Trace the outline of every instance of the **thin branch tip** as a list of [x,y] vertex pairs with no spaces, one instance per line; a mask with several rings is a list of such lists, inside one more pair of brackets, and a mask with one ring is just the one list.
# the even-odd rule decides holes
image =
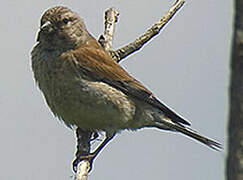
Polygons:
[[172,18],[177,13],[179,9],[181,9],[185,1],[183,0],[177,0],[173,6],[170,9],[163,17],[159,19],[159,21],[155,23],[143,34],[134,41],[123,47],[115,51],[110,51],[110,54],[115,61],[119,62],[126,57],[142,48],[142,47],[154,37],[161,32],[161,31],[165,26]]

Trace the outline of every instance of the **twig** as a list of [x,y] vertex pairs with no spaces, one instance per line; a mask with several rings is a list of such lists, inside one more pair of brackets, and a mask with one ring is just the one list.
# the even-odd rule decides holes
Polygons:
[[109,52],[114,60],[118,62],[119,62],[126,57],[131,54],[143,47],[145,44],[146,43],[161,31],[165,26],[172,18],[176,13],[183,5],[186,2],[183,0],[177,0],[176,2],[171,9],[167,12],[165,16],[164,16],[156,23],[142,35],[139,37],[133,42],[115,51],[111,51]]
[[103,46],[106,51],[110,50],[112,46],[113,37],[115,29],[115,24],[118,20],[119,13],[114,9],[116,8],[109,8],[109,9],[105,11],[105,16],[104,31],[103,35],[100,36],[98,42]]
[[85,160],[82,161],[78,164],[76,176],[76,180],[87,180],[88,176],[88,172],[90,167],[90,165],[89,161]]
[[[90,152],[90,138],[92,133],[90,132],[86,132],[82,131],[79,127],[76,131],[77,141],[77,147],[76,158],[73,163],[73,168],[76,173],[75,178],[75,180],[87,180],[88,176],[88,173],[91,167],[90,168],[90,163],[86,160],[81,160],[80,157],[88,155]],[[100,37],[98,41],[107,51],[111,49],[115,26],[119,14],[118,13],[114,8],[109,8],[105,13],[104,33]]]
[[87,178],[88,172],[90,168],[90,164],[88,160],[83,159],[81,158],[90,154],[90,150],[91,148],[90,144],[92,133],[93,132],[85,131],[81,130],[83,129],[77,128],[76,131],[77,144],[77,148],[76,155],[75,153],[76,158],[73,162],[73,171],[76,172],[75,179],[76,180],[87,180]]
[[[131,54],[138,50],[146,43],[161,31],[163,27],[167,24],[176,13],[183,5],[186,2],[183,0],[177,0],[171,9],[167,12],[168,13],[164,16],[141,36],[131,43],[115,51],[111,51],[113,36],[114,34],[115,24],[119,15],[117,11],[113,8],[108,9],[105,13],[105,20],[104,33],[99,38],[99,43],[110,53],[112,57],[115,61],[119,62],[126,57]],[[92,132],[85,132],[78,128],[76,132],[77,134],[77,146],[76,159],[73,163],[74,170],[76,173],[75,180],[87,180],[88,174],[90,167],[90,163],[86,160],[80,160],[79,157],[87,155],[87,153],[90,153],[90,140]]]

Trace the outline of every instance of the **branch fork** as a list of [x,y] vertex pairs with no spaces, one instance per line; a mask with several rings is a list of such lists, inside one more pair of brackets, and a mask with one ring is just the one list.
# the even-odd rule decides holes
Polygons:
[[[99,38],[98,41],[105,50],[109,52],[109,53],[115,61],[119,63],[119,62],[140,49],[150,40],[154,37],[161,32],[161,31],[165,26],[183,6],[185,2],[184,0],[177,0],[174,4],[166,14],[157,22],[143,34],[134,41],[123,47],[116,50],[112,50],[112,43],[114,35],[115,29],[115,25],[118,21],[119,14],[114,8],[110,8],[105,11],[104,32]],[[77,147],[76,158],[73,163],[73,168],[76,173],[75,176],[75,180],[87,180],[88,176],[91,166],[88,160],[80,160],[79,158],[83,156],[87,156],[90,152],[90,144],[92,132],[85,132],[78,128],[76,130],[77,143]]]

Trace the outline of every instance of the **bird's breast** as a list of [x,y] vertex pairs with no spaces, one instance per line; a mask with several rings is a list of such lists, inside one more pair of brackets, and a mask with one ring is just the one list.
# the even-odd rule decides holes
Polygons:
[[67,61],[60,60],[59,58],[55,58],[51,59],[33,60],[32,65],[36,80],[45,97],[47,103],[51,110],[58,118],[63,120],[68,125],[75,125],[86,130],[110,130],[108,129],[116,130],[128,128],[135,114],[135,110],[136,110],[134,102],[126,95],[119,90],[105,83],[85,79],[85,76]]

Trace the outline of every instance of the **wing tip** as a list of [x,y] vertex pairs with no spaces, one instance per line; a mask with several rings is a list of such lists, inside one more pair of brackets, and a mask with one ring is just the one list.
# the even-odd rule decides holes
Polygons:
[[179,122],[185,125],[190,126],[191,126],[191,123],[187,121],[180,117],[180,120],[178,120]]
[[184,127],[184,125],[187,126],[191,126],[191,123],[187,121],[178,115],[176,114],[173,115],[175,116],[169,116],[171,117],[167,116],[171,119],[171,121],[179,125]]
[[208,139],[206,143],[206,145],[210,147],[212,149],[216,151],[220,152],[223,148],[222,144],[213,140]]

